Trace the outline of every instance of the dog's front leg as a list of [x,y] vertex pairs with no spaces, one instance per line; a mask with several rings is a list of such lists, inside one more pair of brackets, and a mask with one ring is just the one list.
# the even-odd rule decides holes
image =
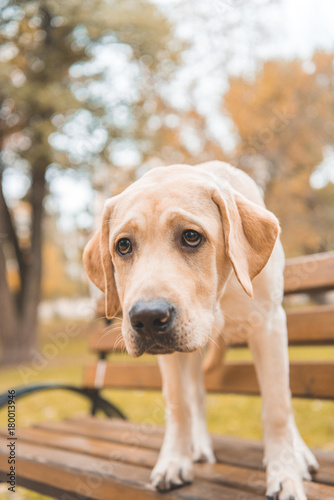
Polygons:
[[204,462],[215,463],[215,458],[212,447],[211,438],[208,432],[205,413],[205,390],[202,364],[203,366],[203,353],[199,350],[187,355],[186,366],[187,371],[185,375],[188,376],[187,389],[189,398],[191,415],[192,441],[192,450],[193,460],[196,462]]
[[176,353],[170,355],[158,356],[163,384],[163,392],[166,403],[166,428],[164,440],[157,463],[152,472],[151,477],[151,481],[154,487],[161,491],[166,491],[192,481],[193,476],[192,451],[191,414],[189,396],[187,385],[188,375],[188,364],[185,358],[191,355]]
[[292,411],[289,384],[289,366],[287,344],[286,317],[283,308],[279,305],[274,305],[269,316],[249,337],[249,345],[253,355],[263,400],[263,408],[262,412],[265,452],[265,462],[267,470],[267,496],[281,500],[306,500],[302,479],[311,479],[309,471],[317,468],[317,461],[300,436],[294,422]]

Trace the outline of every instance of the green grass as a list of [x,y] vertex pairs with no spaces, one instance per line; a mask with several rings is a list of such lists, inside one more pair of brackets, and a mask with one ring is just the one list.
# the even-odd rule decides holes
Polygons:
[[[66,345],[59,346],[56,354],[50,347],[53,341],[55,333],[64,331],[64,325],[60,322],[52,325],[43,325],[41,330],[39,352],[43,354],[41,358],[36,352],[35,362],[27,366],[19,366],[0,370],[0,393],[22,385],[43,382],[60,382],[81,386],[84,364],[96,358],[88,350],[87,327],[80,323],[77,332]],[[209,394],[207,398],[207,413],[208,425],[211,432],[248,438],[262,439],[261,423],[261,398],[252,396],[222,395]],[[17,406],[17,425],[24,427],[41,421],[58,420],[74,415],[85,414],[89,411],[89,403],[80,396],[72,393],[58,390],[38,393],[19,400]],[[293,405],[297,424],[306,442],[312,447],[322,448],[334,452],[334,402],[315,400],[301,400],[293,399]],[[107,389],[103,391],[104,396],[114,402],[132,421],[164,424],[164,403],[160,392],[126,391]],[[295,347],[290,349],[290,360],[334,360],[334,347]],[[249,360],[251,356],[248,349],[234,349],[228,352],[227,358],[231,360]],[[40,500],[48,498],[31,492],[19,487],[15,500]],[[4,500],[12,500],[12,496],[7,492],[4,484],[0,488],[0,498]],[[5,426],[7,419],[5,410],[0,410],[0,427]],[[114,359],[127,361],[131,359],[124,354],[114,355]],[[148,358],[151,362],[153,357],[145,356],[132,362],[145,362]],[[52,360],[47,354],[52,354]]]

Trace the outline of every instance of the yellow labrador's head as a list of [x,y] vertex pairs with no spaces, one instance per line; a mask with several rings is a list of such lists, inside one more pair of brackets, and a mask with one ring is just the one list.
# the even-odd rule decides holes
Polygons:
[[145,352],[156,354],[171,353],[175,351],[190,352],[205,345],[211,332],[218,300],[233,268],[239,281],[247,294],[253,296],[252,280],[262,269],[269,259],[279,232],[278,220],[266,209],[249,201],[226,182],[200,169],[184,166],[172,166],[153,169],[122,193],[108,200],[105,206],[100,230],[91,239],[84,252],[84,266],[89,277],[106,295],[106,316],[111,319],[121,308],[123,312],[122,332],[129,355],[138,356]]

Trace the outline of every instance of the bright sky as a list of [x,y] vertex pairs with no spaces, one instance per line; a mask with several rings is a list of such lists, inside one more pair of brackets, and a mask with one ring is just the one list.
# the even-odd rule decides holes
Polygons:
[[[277,41],[277,55],[281,54],[286,56],[295,55],[302,58],[310,58],[315,48],[330,50],[334,50],[334,31],[333,27],[334,13],[334,4],[333,0],[284,0],[283,5],[283,16],[282,23],[284,31],[281,41]],[[284,34],[288,35],[285,38]]]
[[[280,34],[277,38],[270,43],[264,43],[261,52],[270,57],[296,57],[306,58],[310,57],[315,48],[334,50],[334,31],[333,27],[334,15],[334,0],[282,0],[276,5],[272,5],[266,14],[266,23],[271,30]],[[213,15],[218,12],[222,16],[234,13],[246,6],[248,0],[210,0],[207,4],[211,8]],[[178,8],[182,11],[183,0],[154,0],[154,3],[162,7],[167,14]],[[267,0],[258,0],[258,6],[267,4]]]
[[[181,105],[187,97],[187,87],[194,77],[199,80],[195,94],[199,109],[211,117],[211,129],[220,131],[220,138],[224,137],[223,144],[226,149],[233,148],[235,142],[228,119],[222,119],[215,111],[221,98],[221,90],[226,85],[220,76],[211,71],[220,55],[215,45],[217,38],[213,33],[219,33],[220,22],[223,27],[224,15],[236,20],[237,27],[245,21],[251,26],[257,13],[256,9],[250,9],[246,0],[211,0],[205,4],[191,0],[154,0],[170,18],[178,23],[177,34],[195,43],[186,58],[187,67],[179,73],[172,92]],[[269,43],[265,42],[256,49],[260,58],[285,57],[298,57],[309,61],[315,49],[334,50],[334,0],[283,0],[278,4],[266,9],[262,13],[264,25],[273,36]],[[63,227],[67,229],[72,225],[68,222],[86,208],[92,197],[90,186],[85,180],[78,180],[75,176],[65,174],[50,183],[50,188],[58,206],[64,207]],[[247,63],[247,55],[252,48],[251,42],[253,34],[237,29],[232,40],[236,55],[233,68],[236,72],[242,71]],[[8,197],[16,198],[24,188],[25,176],[18,176],[9,170],[5,178],[5,191]],[[330,153],[314,180],[314,187],[320,187],[325,181],[334,180],[334,156]],[[186,20],[189,7],[198,6],[198,20],[192,25]],[[209,15],[209,28],[212,22],[212,34],[209,29],[206,38],[203,33],[208,21]],[[103,58],[102,64],[106,64],[109,56],[106,51],[107,57]],[[202,18],[199,10],[206,4]],[[258,0],[259,5],[266,4],[266,0]],[[124,74],[124,66],[119,75],[121,79]],[[121,67],[126,53],[119,62]],[[114,66],[110,73],[115,75]],[[98,64],[101,64],[101,52]],[[124,81],[120,88],[124,90]]]

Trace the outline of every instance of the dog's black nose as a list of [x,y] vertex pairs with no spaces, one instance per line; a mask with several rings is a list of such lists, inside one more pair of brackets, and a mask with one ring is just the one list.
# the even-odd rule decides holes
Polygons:
[[129,312],[129,316],[132,327],[140,334],[146,337],[152,338],[156,333],[166,333],[171,324],[174,313],[174,309],[166,300],[158,299],[160,300],[142,301],[136,302]]

